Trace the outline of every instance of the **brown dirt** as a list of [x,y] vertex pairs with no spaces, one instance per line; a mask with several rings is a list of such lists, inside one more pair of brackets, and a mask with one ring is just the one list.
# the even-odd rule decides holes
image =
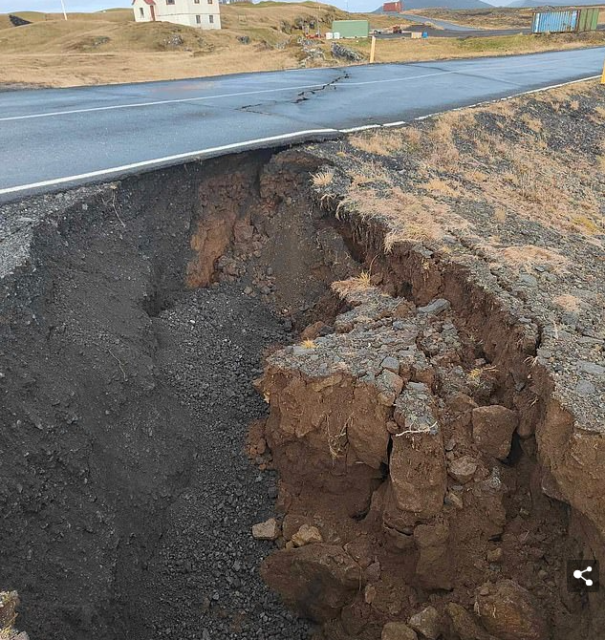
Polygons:
[[[367,133],[349,140],[358,150],[341,142],[312,147],[315,154],[329,160],[315,181],[318,203],[366,271],[334,287],[347,304],[345,312],[326,322],[317,338],[314,329],[303,342],[270,355],[260,387],[271,410],[263,435],[281,479],[278,506],[283,515],[281,549],[263,563],[263,577],[291,606],[323,624],[323,639],[378,639],[386,622],[407,624],[427,638],[460,639],[601,640],[603,625],[603,595],[567,592],[566,560],[578,558],[605,560],[603,453],[603,352],[601,282],[603,175],[597,170],[603,154],[602,91],[590,84],[434,119],[411,131]],[[323,541],[301,546],[295,534],[302,525],[317,527]],[[527,162],[524,178],[516,181],[505,176]],[[525,178],[544,181],[552,176],[552,184],[529,186]],[[491,154],[476,153],[488,139]],[[470,179],[470,171],[482,171],[481,179]]]

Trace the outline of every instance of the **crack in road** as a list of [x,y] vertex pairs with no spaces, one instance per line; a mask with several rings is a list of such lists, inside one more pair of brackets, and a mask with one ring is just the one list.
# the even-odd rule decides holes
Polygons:
[[329,82],[325,84],[320,86],[319,88],[300,92],[297,97],[293,104],[296,104],[308,100],[307,94],[314,95],[334,85],[341,80],[345,80],[350,78],[349,74],[345,69],[342,74],[339,75],[335,78]]
[[[293,101],[285,101],[288,102],[292,102],[292,104],[299,104],[308,100],[313,96],[325,90],[330,87],[334,86],[339,82],[343,80],[350,79],[349,73],[345,70],[332,80],[311,90],[305,90],[300,92]],[[255,113],[261,115],[271,115],[268,111],[267,107],[273,106],[280,104],[279,101],[273,100],[269,102],[249,104],[238,107],[234,110],[250,113]]]

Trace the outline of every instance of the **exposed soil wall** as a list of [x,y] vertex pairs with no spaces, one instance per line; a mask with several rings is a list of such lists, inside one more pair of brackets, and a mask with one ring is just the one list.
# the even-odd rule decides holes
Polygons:
[[[279,505],[285,514],[282,527],[284,549],[266,560],[263,577],[297,610],[323,623],[325,638],[412,638],[415,631],[422,638],[601,638],[603,626],[602,595],[569,593],[566,582],[566,560],[585,557],[602,560],[604,547],[598,528],[601,501],[590,487],[599,477],[594,449],[591,465],[585,452],[568,458],[570,444],[579,451],[599,437],[574,432],[574,417],[555,396],[552,375],[540,362],[541,327],[523,314],[522,302],[467,264],[458,264],[416,243],[396,243],[387,254],[383,245],[388,228],[334,208],[327,213],[357,259],[366,265],[367,275],[336,285],[351,311],[337,317],[312,344],[288,348],[270,356],[261,387],[272,408],[265,432],[281,480]],[[336,544],[344,556],[334,564]]]

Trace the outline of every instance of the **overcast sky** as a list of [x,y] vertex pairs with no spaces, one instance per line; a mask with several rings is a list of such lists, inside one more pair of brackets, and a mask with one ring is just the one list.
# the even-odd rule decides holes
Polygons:
[[[14,11],[20,11],[32,10],[51,13],[61,11],[61,4],[60,0],[0,0],[0,13],[4,13]],[[130,7],[130,0],[64,0],[66,7],[68,11],[96,11],[109,8],[124,7]],[[377,8],[381,4],[383,0],[348,0],[349,10],[354,11],[372,11]],[[323,0],[329,3],[338,6],[344,9],[347,7],[347,0]],[[497,2],[499,0],[484,0],[491,3]]]

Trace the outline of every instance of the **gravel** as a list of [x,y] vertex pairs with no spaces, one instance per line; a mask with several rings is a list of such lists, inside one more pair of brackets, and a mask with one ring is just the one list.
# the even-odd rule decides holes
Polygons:
[[219,639],[275,638],[290,640],[308,637],[309,625],[288,612],[265,586],[258,573],[259,561],[271,551],[271,544],[253,539],[251,531],[253,525],[273,515],[273,501],[277,492],[274,472],[260,472],[245,455],[244,448],[248,425],[265,414],[265,404],[250,382],[261,373],[260,360],[263,350],[269,345],[285,341],[286,333],[281,321],[261,302],[243,295],[238,286],[223,284],[215,288],[196,291],[153,320],[160,347],[157,357],[158,377],[165,380],[193,417],[190,429],[195,462],[189,484],[170,508],[165,530],[148,564],[147,578],[137,594],[138,621],[134,620],[127,637],[134,639]]

